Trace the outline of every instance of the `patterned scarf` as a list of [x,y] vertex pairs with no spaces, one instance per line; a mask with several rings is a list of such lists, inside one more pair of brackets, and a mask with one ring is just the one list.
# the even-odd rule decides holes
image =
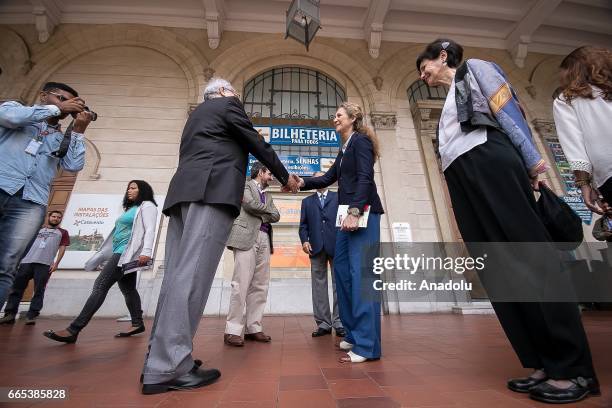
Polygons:
[[[476,59],[469,59],[458,68],[455,76],[456,98],[458,117],[463,132],[468,132],[480,126],[491,126],[505,133],[520,153],[526,168],[531,177],[546,171],[548,167],[536,147],[523,111],[514,92],[500,67],[494,63]],[[470,76],[474,79],[470,85]],[[477,87],[472,86],[477,83]]]

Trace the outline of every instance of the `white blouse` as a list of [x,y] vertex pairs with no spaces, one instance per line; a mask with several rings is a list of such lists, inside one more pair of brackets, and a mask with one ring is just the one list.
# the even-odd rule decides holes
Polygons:
[[[612,175],[612,101],[606,101],[600,95],[593,99],[588,99],[580,97],[572,99],[571,105],[567,103],[562,94],[554,101],[553,108],[554,119],[558,137],[570,166],[572,170],[579,170],[591,173],[596,186],[600,188]],[[601,95],[601,91],[594,87],[595,94]]]
[[[453,78],[441,115],[438,132],[439,150],[441,156],[442,168],[444,172],[455,159],[479,145],[487,142],[487,133],[485,127],[480,127],[468,133],[462,132],[458,118],[455,97],[455,82]],[[476,81],[470,76],[471,82]],[[472,83],[471,86],[477,86]]]

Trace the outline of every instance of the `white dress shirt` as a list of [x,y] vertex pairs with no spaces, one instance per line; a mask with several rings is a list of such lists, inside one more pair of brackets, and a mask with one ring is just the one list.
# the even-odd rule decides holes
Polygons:
[[598,95],[595,99],[575,98],[568,104],[562,94],[553,103],[553,113],[558,137],[571,169],[585,171],[591,174],[595,185],[600,188],[612,175],[612,101],[607,101],[602,98],[598,88],[593,87],[594,94]]

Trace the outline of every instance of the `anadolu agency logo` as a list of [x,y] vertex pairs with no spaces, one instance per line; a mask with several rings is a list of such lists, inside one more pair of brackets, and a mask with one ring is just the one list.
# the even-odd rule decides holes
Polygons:
[[387,271],[402,272],[413,276],[418,272],[432,276],[441,272],[449,277],[443,282],[427,278],[415,280],[409,279],[402,279],[392,282],[386,282],[381,279],[377,279],[372,282],[373,288],[378,291],[388,290],[405,291],[446,291],[459,290],[468,291],[472,290],[472,283],[461,279],[457,281],[452,280],[452,273],[461,276],[467,271],[482,271],[485,267],[486,254],[480,257],[448,257],[419,255],[415,257],[407,254],[398,254],[393,257],[374,257],[372,265],[372,272],[376,275],[381,275]]

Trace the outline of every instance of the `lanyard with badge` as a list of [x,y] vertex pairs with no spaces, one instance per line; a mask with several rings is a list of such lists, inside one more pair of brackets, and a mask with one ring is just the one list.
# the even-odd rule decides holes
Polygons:
[[43,143],[42,141],[43,137],[48,135],[49,133],[47,130],[41,131],[40,128],[37,135],[35,139],[31,139],[25,150],[25,152],[33,156],[36,156],[39,150]]

